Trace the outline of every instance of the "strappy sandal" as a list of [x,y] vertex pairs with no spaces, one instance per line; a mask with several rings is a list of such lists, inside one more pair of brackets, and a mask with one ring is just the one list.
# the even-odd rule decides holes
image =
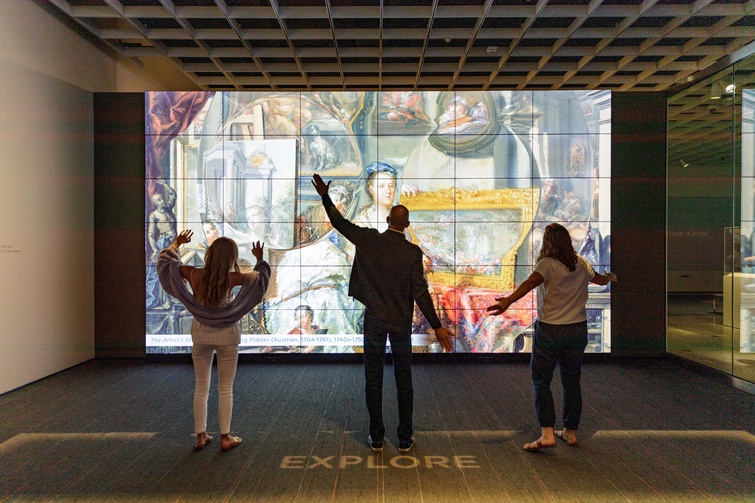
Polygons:
[[242,443],[242,438],[240,437],[230,436],[231,442],[231,443],[224,445],[223,445],[221,440],[221,450],[223,451],[227,451],[233,448]]
[[577,446],[578,444],[577,440],[573,441],[568,440],[566,436],[565,435],[563,430],[558,430],[554,432],[556,437],[557,437],[564,441],[570,446]]
[[539,438],[537,441],[526,444],[523,447],[524,450],[529,451],[537,451],[541,449],[550,448],[555,448],[557,443],[549,444],[544,444]]
[[213,436],[205,435],[203,443],[202,442],[201,446],[198,439],[197,442],[194,447],[194,450],[198,451],[201,450],[208,444],[213,440]]

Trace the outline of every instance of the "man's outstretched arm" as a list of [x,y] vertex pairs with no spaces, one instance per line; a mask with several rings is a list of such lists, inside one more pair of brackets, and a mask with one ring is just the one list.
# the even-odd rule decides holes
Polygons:
[[419,296],[415,300],[420,310],[428,321],[433,329],[436,337],[441,346],[446,352],[450,352],[452,349],[452,340],[455,336],[452,332],[442,326],[435,310],[433,302],[428,290],[426,290]]
[[433,329],[436,337],[441,346],[445,351],[450,352],[453,347],[452,339],[455,338],[454,333],[443,327],[441,322],[437,315],[433,301],[428,289],[428,284],[424,272],[421,257],[413,264],[412,279],[412,290],[415,302]]
[[312,182],[315,189],[322,199],[322,203],[325,209],[329,219],[334,228],[350,241],[358,246],[359,236],[369,229],[355,225],[344,217],[333,203],[328,193],[331,182],[325,183],[318,174],[314,174]]

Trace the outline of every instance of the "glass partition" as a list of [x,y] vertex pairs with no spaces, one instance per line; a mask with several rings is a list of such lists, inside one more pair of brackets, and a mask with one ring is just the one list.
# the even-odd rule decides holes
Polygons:
[[[740,327],[733,334],[733,375],[751,382],[755,382],[755,250],[753,246],[755,238],[755,69],[755,56],[752,56],[735,66],[733,82],[735,117],[734,125],[736,133],[733,138],[732,145],[734,165],[740,168],[741,176],[740,187],[735,195],[741,221],[741,252],[742,276],[746,278],[733,293],[739,307]],[[741,198],[736,197],[741,193]]]
[[668,292],[667,345],[668,352],[749,381],[755,381],[755,253],[753,246],[755,235],[755,170],[753,166],[753,103],[755,99],[755,57],[750,57],[705,79],[669,98],[668,103],[667,168],[667,288]]

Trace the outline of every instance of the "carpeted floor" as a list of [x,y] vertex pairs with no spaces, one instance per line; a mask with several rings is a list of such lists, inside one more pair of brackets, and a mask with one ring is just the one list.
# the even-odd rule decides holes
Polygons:
[[[397,450],[395,388],[390,365],[386,373],[385,415],[388,431],[385,450],[373,455],[366,445],[367,423],[360,364],[240,364],[235,387],[233,433],[244,437],[243,444],[227,453],[219,450],[219,436],[201,452],[193,451],[192,365],[121,360],[94,360],[0,397],[0,501],[173,501],[510,502],[573,501],[596,502],[754,502],[755,489],[755,396],[729,386],[724,380],[691,370],[672,361],[657,359],[585,364],[583,371],[584,408],[578,448],[560,442],[557,448],[535,453],[524,452],[521,445],[538,437],[527,363],[414,364],[416,449],[405,455]],[[211,396],[209,431],[217,431],[216,397]],[[553,388],[557,404],[561,401],[557,376]]]

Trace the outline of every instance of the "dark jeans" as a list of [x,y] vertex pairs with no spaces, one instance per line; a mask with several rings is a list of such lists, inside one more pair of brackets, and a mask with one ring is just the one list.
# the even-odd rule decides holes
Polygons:
[[563,392],[563,423],[565,428],[577,431],[580,420],[582,407],[582,400],[580,380],[584,350],[587,343],[587,322],[564,325],[554,325],[536,321],[531,362],[531,373],[538,421],[541,427],[554,427],[556,419],[553,398],[550,387],[555,367],[559,365]]
[[398,399],[399,423],[397,433],[400,442],[406,442],[411,439],[413,432],[412,422],[413,402],[411,335],[411,327],[401,327],[381,320],[365,312],[364,319],[364,344],[365,388],[366,400],[370,421],[369,431],[373,439],[377,441],[383,438],[385,434],[382,412],[383,378],[387,338],[390,337],[391,348]]

